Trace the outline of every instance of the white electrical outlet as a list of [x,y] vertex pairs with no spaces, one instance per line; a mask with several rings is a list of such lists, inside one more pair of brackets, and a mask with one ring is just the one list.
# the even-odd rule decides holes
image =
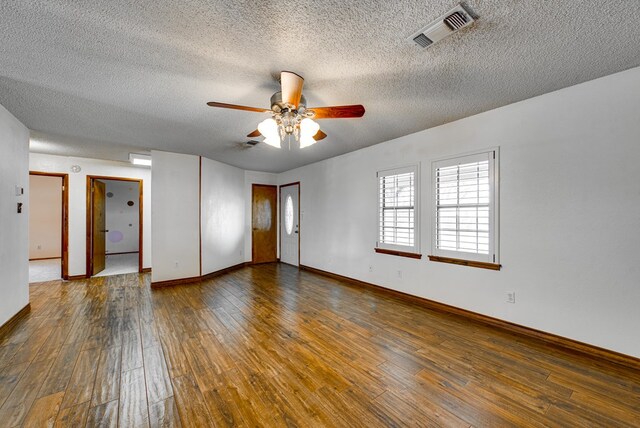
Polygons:
[[370,264],[369,268],[369,272],[373,272],[373,268]]
[[179,266],[179,262],[177,261],[175,261],[175,266],[173,267],[178,268]]
[[515,304],[516,302],[516,295],[515,291],[510,291],[506,293],[507,297],[507,303],[510,303]]

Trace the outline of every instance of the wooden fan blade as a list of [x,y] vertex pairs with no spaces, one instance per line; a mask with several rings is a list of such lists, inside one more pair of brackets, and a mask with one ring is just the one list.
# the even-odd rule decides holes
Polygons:
[[327,134],[322,131],[323,130],[318,130],[318,132],[313,136],[314,140],[319,141],[327,137]]
[[247,137],[251,138],[258,137],[262,135],[259,130],[255,129],[257,130],[255,130],[247,135]]
[[282,99],[283,103],[292,105],[294,109],[297,109],[302,95],[302,91],[304,80],[303,78],[295,73],[287,71],[281,71],[281,83]]
[[270,109],[266,109],[254,107],[245,106],[215,102],[211,101],[213,102],[208,102],[207,105],[214,107],[241,110],[245,111],[260,112],[270,112],[271,110]]
[[326,107],[310,108],[306,109],[313,111],[315,114],[312,119],[348,118],[355,118],[362,117],[365,112],[364,106],[360,105],[346,105],[344,106],[336,106]]

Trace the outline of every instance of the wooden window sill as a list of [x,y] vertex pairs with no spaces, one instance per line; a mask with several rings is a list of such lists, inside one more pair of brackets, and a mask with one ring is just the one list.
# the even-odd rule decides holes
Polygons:
[[465,266],[488,269],[493,270],[500,270],[501,266],[500,264],[485,262],[474,261],[468,260],[445,257],[439,256],[429,255],[428,257],[430,261],[454,264]]
[[394,250],[378,248],[374,248],[375,252],[378,253],[398,256],[411,258],[416,259],[420,259],[422,258],[422,254],[416,253],[397,251],[399,250]]

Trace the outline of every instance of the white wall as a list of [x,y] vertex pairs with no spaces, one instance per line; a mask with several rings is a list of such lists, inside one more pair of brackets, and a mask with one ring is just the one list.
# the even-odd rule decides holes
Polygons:
[[200,276],[199,179],[200,158],[196,156],[157,151],[152,151],[152,179],[154,191],[151,198],[153,246],[152,273],[152,281],[155,282]]
[[245,218],[244,181],[245,174],[243,170],[212,160],[202,158],[201,187],[201,214],[202,276],[244,262],[244,228]]
[[[107,180],[102,180],[106,186],[105,213],[107,234],[106,245],[106,254],[113,253],[138,252],[139,244],[139,187],[138,182]],[[128,202],[133,202],[132,206],[128,206]]]
[[[29,303],[28,275],[28,240],[29,192],[28,157],[29,131],[8,111],[0,105],[0,325],[2,325]],[[24,188],[24,195],[16,196],[16,186]],[[17,202],[23,203],[23,209],[21,214],[17,213]]]
[[[278,175],[271,173],[252,171],[245,171],[244,198],[245,211],[244,234],[244,262],[251,262],[252,258],[252,184],[260,184],[277,185],[278,181]],[[278,214],[275,218],[279,218]]]
[[[86,275],[86,175],[107,176],[126,178],[135,178],[143,180],[143,268],[151,267],[152,256],[151,251],[151,204],[151,172],[149,168],[137,167],[128,163],[91,159],[31,153],[29,157],[30,170],[37,171],[65,173],[69,173],[69,276]],[[79,165],[81,169],[80,173],[74,173],[70,170],[72,165]]]
[[[640,353],[640,156],[640,67],[390,141],[278,175],[280,184],[301,180],[301,264],[344,275],[638,357]],[[495,146],[501,147],[500,242],[502,268],[499,272],[427,261],[431,245],[431,160]],[[421,161],[422,261],[374,253],[377,226],[376,171]],[[505,292],[515,290],[517,304],[506,304]]]
[[29,179],[29,259],[61,257],[62,249],[62,177],[31,175]]

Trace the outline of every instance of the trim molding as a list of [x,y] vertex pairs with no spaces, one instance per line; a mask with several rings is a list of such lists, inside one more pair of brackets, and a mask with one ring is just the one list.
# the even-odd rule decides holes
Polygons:
[[152,269],[151,267],[146,267],[148,268],[144,268],[142,269],[142,273],[149,273],[153,270]]
[[405,252],[396,250],[392,250],[383,248],[379,248],[377,247],[373,249],[377,253],[392,255],[411,258],[416,259],[421,259],[423,254],[417,253]]
[[75,280],[82,280],[87,279],[86,273],[81,275],[72,275],[68,276],[68,280],[72,281]]
[[359,286],[374,288],[393,295],[407,301],[415,303],[436,311],[444,312],[467,318],[467,319],[504,330],[522,336],[535,339],[564,350],[580,353],[589,357],[604,360],[635,369],[640,369],[640,358],[624,354],[618,352],[557,335],[492,317],[406,293],[384,287],[308,266],[300,265],[300,269],[338,280],[343,281]]
[[[298,187],[298,223],[297,227],[298,241],[298,265],[300,262],[301,240],[301,185],[300,181],[290,183],[278,186],[278,194],[277,196],[279,205],[279,209],[282,210],[283,205],[281,200],[282,196],[282,188],[297,185]],[[282,233],[283,229],[281,224],[282,218],[282,212],[277,213],[278,218],[277,223],[280,227],[277,233],[278,235],[278,241],[279,249],[278,253],[281,255],[282,251]],[[280,257],[277,257],[276,261],[280,263]]]
[[215,277],[244,267],[250,263],[243,262],[239,264],[235,265],[216,271],[209,273],[205,275],[163,281],[151,282],[151,288],[154,289],[168,287],[172,286],[198,282],[210,279]]
[[199,275],[202,276],[202,156],[199,156],[199,176],[198,189],[199,193],[198,198],[198,206],[199,234]]
[[2,325],[0,327],[0,335],[4,335],[8,331],[31,311],[31,306],[29,302],[27,304]]
[[143,190],[143,179],[139,178],[120,177],[96,175],[86,175],[86,182],[86,245],[85,249],[86,255],[86,278],[93,277],[93,230],[92,226],[93,218],[93,195],[92,188],[95,180],[105,180],[131,182],[137,182],[139,187],[138,196],[138,252],[138,273],[143,273],[143,261],[144,241],[143,237],[144,229],[144,223],[143,207],[144,203]]
[[199,275],[194,277],[183,278],[177,279],[169,280],[153,282],[151,284],[151,288],[160,288],[190,283],[198,282],[202,279]]
[[62,259],[61,255],[56,257],[50,257],[34,258],[30,258],[29,261],[33,261],[48,260],[58,259]]
[[216,271],[203,275],[199,278],[202,280],[206,280],[225,274],[239,269],[244,267],[248,265],[248,263],[244,262]]
[[501,264],[485,262],[467,260],[440,256],[429,255],[428,257],[430,261],[446,263],[472,267],[481,268],[492,270],[501,270]]
[[138,254],[140,252],[138,251],[130,251],[128,252],[119,252],[105,253],[105,256],[114,255],[134,254]]
[[67,280],[69,279],[68,271],[69,259],[68,249],[69,233],[69,174],[67,173],[44,172],[40,171],[29,171],[29,175],[40,176],[60,177],[62,181],[62,198],[61,247],[61,275],[62,279]]

